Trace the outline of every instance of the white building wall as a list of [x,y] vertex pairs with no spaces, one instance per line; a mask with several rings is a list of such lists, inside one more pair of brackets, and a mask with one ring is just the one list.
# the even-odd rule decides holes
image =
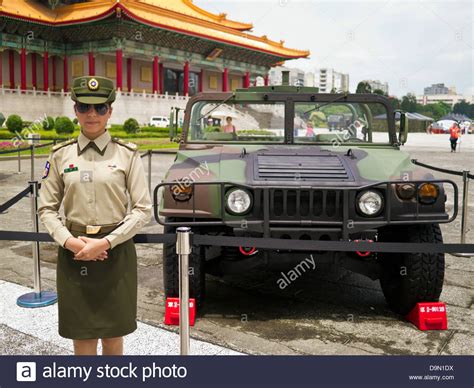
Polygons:
[[[69,94],[55,93],[48,93],[28,91],[24,94],[20,93],[19,89],[13,90],[0,88],[0,111],[6,117],[12,114],[17,114],[21,116],[24,121],[32,121],[41,120],[46,116],[51,116],[55,118],[59,116],[66,116],[74,120],[73,102],[70,98]],[[169,116],[172,107],[179,107],[184,109],[188,98],[183,96],[159,95],[136,93],[118,93],[117,98],[113,105],[114,110],[110,122],[112,124],[123,124],[127,118],[134,118],[141,124],[147,124],[152,116],[157,115]]]

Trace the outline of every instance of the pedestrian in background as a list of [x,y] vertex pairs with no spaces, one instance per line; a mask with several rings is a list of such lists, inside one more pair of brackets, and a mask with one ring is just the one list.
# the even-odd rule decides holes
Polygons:
[[449,130],[450,134],[451,152],[456,152],[457,143],[460,136],[460,128],[457,122],[454,122],[450,128]]
[[[82,77],[74,80],[70,96],[75,103],[74,110],[81,128],[78,138],[58,144],[53,148],[45,167],[40,192],[39,216],[49,233],[58,244],[57,279],[59,334],[63,337],[72,339],[75,355],[96,355],[98,342],[100,338],[104,355],[123,355],[123,336],[136,330],[137,294],[137,260],[133,237],[151,218],[151,201],[140,156],[135,145],[112,137],[106,127],[112,112],[112,104],[115,99],[115,88],[112,80],[101,77]],[[61,219],[59,212],[60,205],[64,206],[65,224]]]

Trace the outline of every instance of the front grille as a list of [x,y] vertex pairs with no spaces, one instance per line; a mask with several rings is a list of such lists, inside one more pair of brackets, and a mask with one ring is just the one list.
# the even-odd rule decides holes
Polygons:
[[[339,190],[323,189],[269,189],[269,208],[270,220],[320,220],[337,221],[342,219],[343,199],[343,193]],[[263,194],[261,190],[255,190],[255,202],[254,215],[259,218],[263,216]]]
[[257,156],[256,171],[256,180],[285,181],[317,181],[332,182],[347,181],[351,178],[341,159],[336,155],[277,155],[261,154]]

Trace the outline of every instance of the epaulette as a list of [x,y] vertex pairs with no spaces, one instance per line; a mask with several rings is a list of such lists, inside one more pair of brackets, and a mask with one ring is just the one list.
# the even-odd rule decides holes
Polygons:
[[138,148],[139,147],[135,144],[130,142],[126,142],[121,139],[114,137],[112,140],[116,143],[121,145],[127,148],[132,151],[136,151]]
[[63,142],[57,144],[51,148],[51,151],[54,152],[66,146],[73,144],[77,142],[77,139],[73,139]]

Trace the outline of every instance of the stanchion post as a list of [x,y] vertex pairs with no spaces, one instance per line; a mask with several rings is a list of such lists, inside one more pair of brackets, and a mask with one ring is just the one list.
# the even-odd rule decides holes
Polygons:
[[30,145],[30,150],[31,168],[31,181],[34,181],[35,175],[34,166],[35,152],[34,145]]
[[[39,223],[37,211],[38,209],[38,181],[30,181],[29,183],[31,187],[31,213],[33,229],[34,234],[39,232]],[[40,264],[40,249],[38,240],[32,243],[32,248],[34,267],[34,289],[35,293],[41,293],[41,287]]]
[[21,158],[20,153],[21,155],[20,147],[18,144],[18,173],[21,173]]
[[[41,291],[41,284],[40,261],[40,249],[38,240],[32,243],[32,247],[34,270],[34,292],[28,293],[21,296],[17,299],[17,304],[22,307],[32,308],[39,307],[44,307],[53,304],[57,301],[57,293],[50,291]],[[30,181],[29,183],[31,190],[31,211],[33,228],[32,228],[34,233],[39,233],[39,223],[37,209],[38,211],[38,194],[39,186],[37,181]]]
[[151,179],[151,175],[152,157],[152,150],[148,150],[148,185],[150,193],[150,195],[152,194]]
[[468,220],[468,205],[469,183],[469,170],[463,170],[463,206],[462,210],[461,229],[461,244],[464,244],[466,239]]
[[192,249],[190,241],[191,233],[191,229],[188,227],[179,227],[177,230],[176,251],[179,259],[179,306],[180,310],[179,317],[180,347],[180,355],[188,355],[190,346],[189,327],[189,257]]

